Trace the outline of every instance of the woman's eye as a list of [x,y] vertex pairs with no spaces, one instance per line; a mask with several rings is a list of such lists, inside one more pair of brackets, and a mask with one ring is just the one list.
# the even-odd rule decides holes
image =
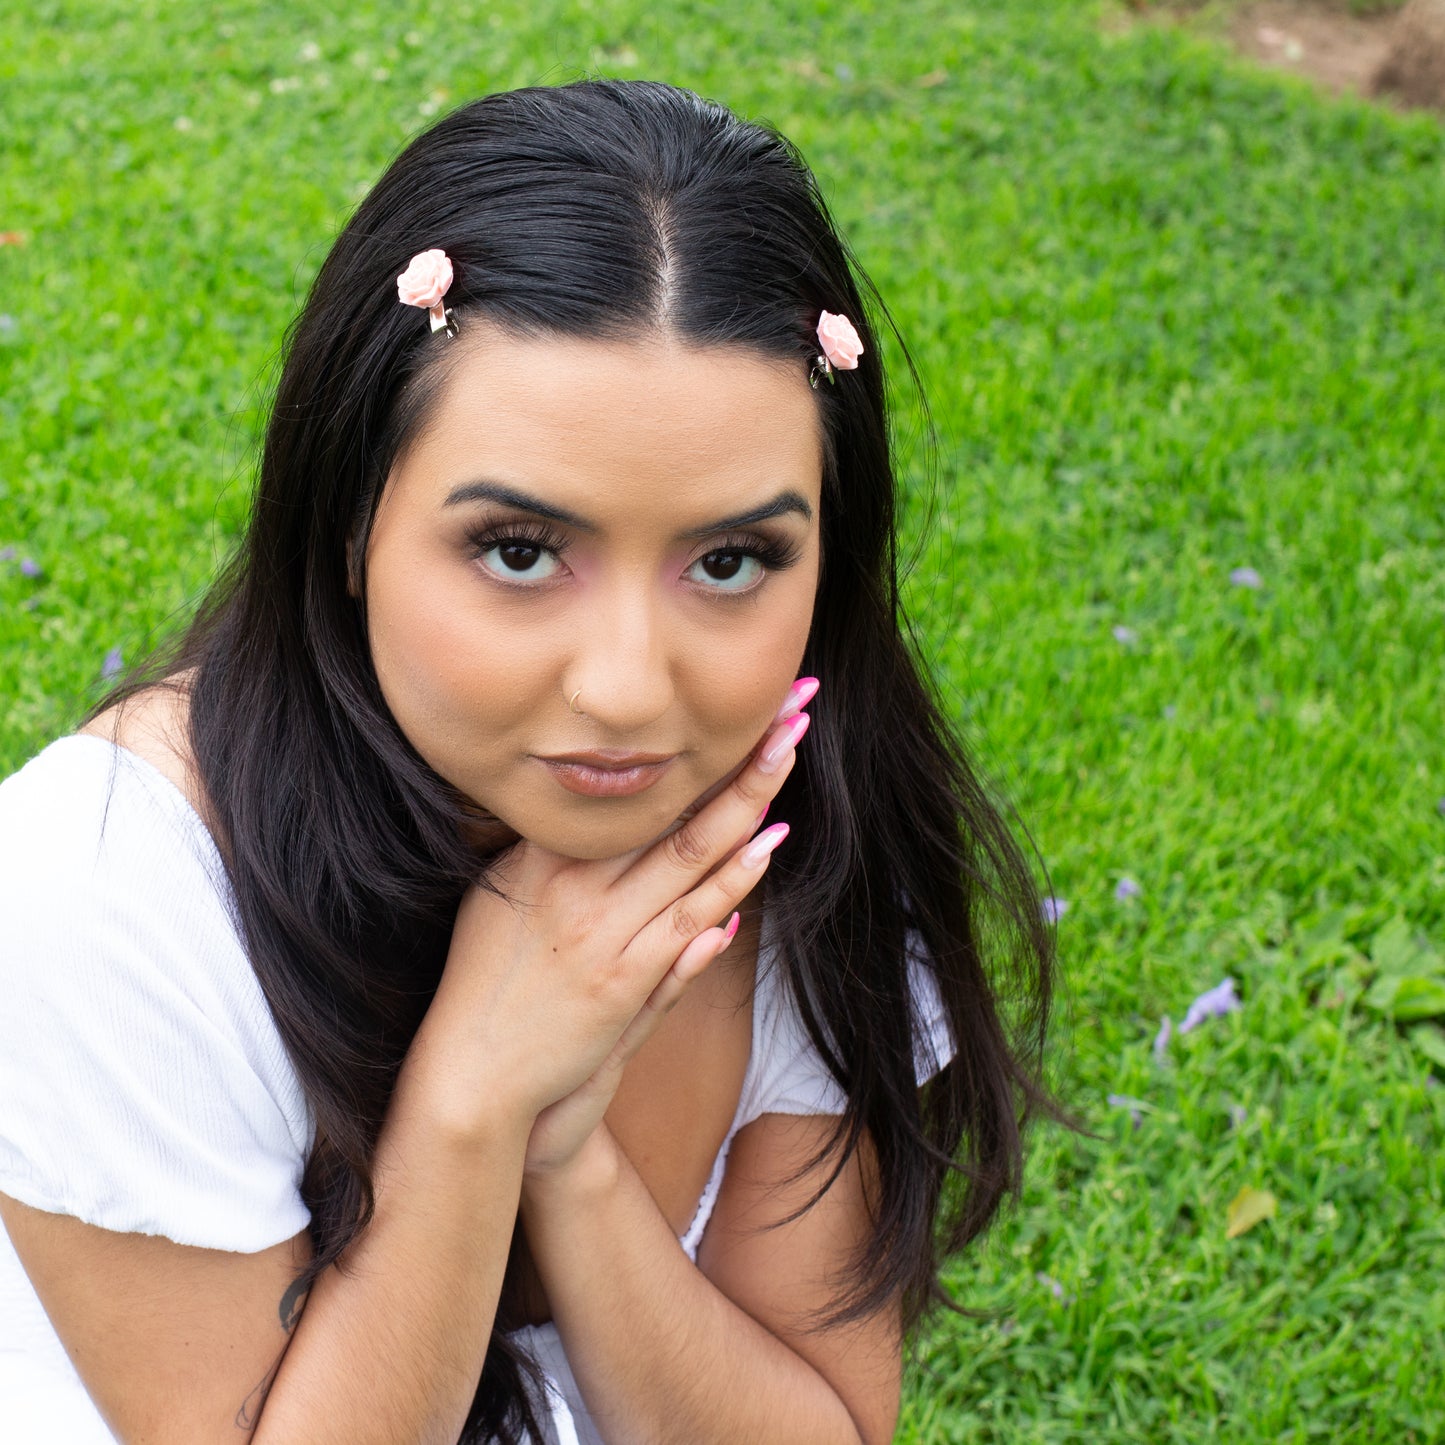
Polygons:
[[479,553],[484,566],[495,575],[510,580],[540,581],[552,576],[558,568],[557,560],[550,550],[537,544],[518,539],[502,540]]
[[717,590],[744,590],[754,583],[763,570],[763,564],[755,555],[741,551],[714,551],[702,557],[689,569],[689,573],[701,573],[697,579]]

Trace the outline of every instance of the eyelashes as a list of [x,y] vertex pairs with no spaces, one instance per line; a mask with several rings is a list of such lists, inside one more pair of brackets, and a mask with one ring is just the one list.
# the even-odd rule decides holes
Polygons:
[[525,583],[543,580],[555,572],[555,565],[548,571],[537,566],[549,555],[559,558],[566,548],[567,539],[544,524],[535,522],[516,522],[488,527],[468,535],[473,555],[479,562],[494,552],[498,555],[499,566],[488,566],[487,570],[501,580]]
[[[472,555],[494,577],[506,585],[535,586],[554,575],[569,546],[569,539],[543,522],[527,520],[489,525],[468,535]],[[708,581],[700,584],[707,590],[723,594],[752,592],[768,571],[781,571],[798,563],[803,549],[793,541],[752,533],[727,534],[688,564],[687,574],[706,568]]]
[[756,557],[768,569],[783,570],[793,565],[800,559],[802,548],[794,542],[759,535],[725,537],[719,545],[712,548],[699,561],[718,555],[739,555]]

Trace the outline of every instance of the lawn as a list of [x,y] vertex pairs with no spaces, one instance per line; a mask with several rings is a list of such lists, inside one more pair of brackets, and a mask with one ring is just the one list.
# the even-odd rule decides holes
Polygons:
[[[1445,1032],[1428,1020],[1445,1010],[1445,685],[1445,130],[1437,119],[1389,114],[1252,71],[1211,42],[1163,27],[1129,27],[1076,0],[645,5],[633,0],[357,5],[39,2],[0,14],[0,233],[0,365],[0,776],[73,724],[118,653],[128,662],[183,617],[237,533],[279,340],[339,224],[405,139],[446,108],[483,91],[603,73],[673,79],[779,125],[801,145],[918,362],[938,436],[924,446],[921,407],[897,368],[899,442],[909,487],[910,600],[941,689],[1047,864],[1068,980],[1053,1077],[1095,1136],[1040,1131],[1020,1205],[948,1275],[978,1319],[939,1318],[920,1338],[898,1439],[908,1442],[1420,1442],[1445,1438],[1445,1063]],[[1190,999],[1232,977],[1242,1006],[1179,1032]],[[1275,1213],[1229,1238],[1229,1207],[1245,1189],[1272,1196]]]

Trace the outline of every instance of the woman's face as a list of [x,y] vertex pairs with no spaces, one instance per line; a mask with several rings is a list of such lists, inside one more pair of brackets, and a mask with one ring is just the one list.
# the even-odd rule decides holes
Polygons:
[[662,335],[634,342],[510,338],[476,326],[463,334],[429,422],[390,472],[366,552],[366,605],[372,656],[383,695],[403,732],[435,771],[523,837],[568,857],[607,858],[645,845],[736,770],[761,738],[796,676],[807,640],[819,570],[822,427],[804,370],[741,347],[694,348]]

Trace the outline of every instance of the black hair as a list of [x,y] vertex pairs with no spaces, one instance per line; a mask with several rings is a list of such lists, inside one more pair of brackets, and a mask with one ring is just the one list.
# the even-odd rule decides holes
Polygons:
[[[859,366],[815,390],[825,438],[821,520],[823,566],[804,664],[845,705],[816,709],[811,736],[772,809],[794,832],[767,875],[766,898],[784,978],[815,1044],[849,1100],[828,1147],[799,1171],[830,1161],[830,1182],[868,1134],[878,1163],[870,1229],[823,1324],[851,1320],[898,1300],[907,1328],[944,1294],[939,1265],[984,1231],[1021,1178],[1024,1122],[1054,1107],[1040,1080],[1054,969],[1053,940],[1028,861],[941,709],[901,606],[885,380],[874,317],[888,314],[841,241],[809,168],[785,137],[665,83],[591,80],[487,96],[459,108],[407,145],[339,234],[289,335],[247,533],[164,666],[190,678],[189,740],[253,965],[318,1125],[302,1184],[315,1250],[304,1284],[336,1261],[372,1218],[372,1155],[400,1066],[440,979],[458,901],[488,865],[460,825],[469,803],[422,761],[385,706],[370,659],[360,558],[385,480],[437,393],[450,340],[397,300],[396,279],[417,251],[441,247],[456,270],[446,301],[461,332],[476,318],[519,337],[629,338],[662,331],[701,345],[739,345],[811,369],[822,310],[847,314],[865,343]],[[535,1374],[499,1319],[462,1441],[517,1441],[532,1419]],[[925,1033],[908,975],[911,945],[932,965],[957,1054],[922,1090],[915,1083],[915,1044]],[[136,691],[133,679],[95,709]]]

